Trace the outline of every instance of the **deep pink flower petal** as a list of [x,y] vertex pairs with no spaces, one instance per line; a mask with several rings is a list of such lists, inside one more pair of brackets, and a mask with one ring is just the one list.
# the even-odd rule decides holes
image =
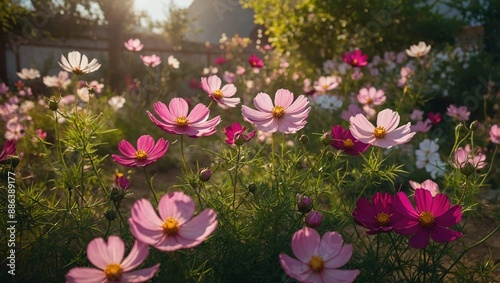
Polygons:
[[182,98],[176,97],[171,100],[169,104],[168,108],[173,116],[177,118],[178,117],[187,117],[188,113],[188,103]]
[[213,232],[216,228],[218,223],[215,212],[211,209],[205,209],[205,210],[185,224],[179,229],[177,239],[185,248],[191,248],[198,245],[207,239]]
[[137,150],[142,150],[148,152],[149,152],[154,148],[155,144],[154,138],[148,135],[143,135],[139,137],[137,141]]
[[187,118],[189,122],[190,123],[194,124],[203,122],[207,120],[209,116],[210,112],[208,108],[208,107],[201,103],[199,103],[193,108]]
[[279,256],[280,262],[281,265],[286,274],[300,282],[305,282],[305,281],[307,274],[311,272],[309,267],[307,263],[304,263],[289,256],[285,254],[281,253]]
[[403,217],[399,217],[392,215],[394,216],[390,219],[393,220],[393,228],[396,233],[404,235],[412,235],[416,233],[418,231],[422,229],[418,221],[418,219],[408,219]]
[[133,146],[131,143],[126,140],[123,140],[118,143],[118,148],[120,152],[124,155],[128,157],[134,157],[134,156],[137,151]]
[[167,107],[163,102],[158,101],[153,104],[153,107],[156,113],[160,118],[166,122],[171,123],[169,124],[175,123],[175,121],[177,117],[173,115]]
[[280,89],[275,93],[274,105],[284,107],[285,109],[289,107],[292,104],[294,96],[289,90],[285,89]]
[[157,264],[153,266],[148,268],[138,270],[130,272],[123,273],[121,279],[122,282],[132,283],[141,282],[145,282],[154,277],[157,272],[158,272],[160,264]]
[[187,195],[182,192],[173,192],[165,195],[159,200],[158,209],[160,216],[163,221],[169,217],[171,217],[178,221],[179,227],[190,220],[194,212],[195,205],[191,198]]
[[417,213],[420,213],[424,211],[431,212],[432,212],[432,208],[433,200],[431,193],[427,190],[423,189],[417,189],[416,191],[415,189],[415,194],[414,198],[415,200]]
[[149,253],[148,246],[148,244],[140,241],[135,240],[134,244],[130,252],[126,258],[121,263],[124,272],[128,272],[134,269],[140,265],[147,257]]
[[148,159],[155,160],[156,160],[164,156],[166,153],[168,149],[169,143],[169,141],[165,140],[162,138],[160,138],[154,147],[148,154]]
[[268,112],[271,113],[271,112],[274,107],[273,103],[269,95],[261,92],[262,93],[258,93],[256,97],[254,99],[254,104],[256,108],[260,111],[264,112]]
[[349,283],[353,282],[360,273],[360,271],[358,270],[346,270],[330,269],[326,269],[321,272],[321,278],[324,283],[334,282],[337,283]]
[[457,205],[454,205],[440,215],[436,216],[435,214],[435,225],[437,225],[445,227],[450,227],[458,223],[462,220],[462,217],[461,206]]
[[104,283],[108,282],[105,273],[101,270],[93,268],[78,267],[70,270],[66,275],[66,282],[69,283]]
[[317,231],[311,228],[306,227],[296,232],[292,238],[292,249],[296,257],[301,261],[307,264],[311,258],[311,257],[318,254],[318,250],[320,243],[320,237]]
[[[436,218],[440,216],[444,213],[448,211],[450,207],[450,202],[448,198],[445,194],[441,193],[438,194],[434,196],[432,205],[431,210],[435,218]],[[427,191],[431,192],[428,190],[427,190]]]
[[393,206],[395,209],[397,211],[403,216],[409,219],[418,219],[419,215],[415,210],[413,206],[407,196],[404,192],[398,192],[393,199]]
[[116,162],[124,166],[133,167],[137,166],[137,160],[133,158],[129,158],[120,156],[115,154],[112,154],[112,159]]
[[450,242],[461,237],[463,235],[460,232],[435,225],[429,231],[430,235],[435,242],[441,243]]
[[420,229],[410,238],[409,242],[412,247],[417,248],[424,248],[428,246],[430,239],[429,230],[427,229]]

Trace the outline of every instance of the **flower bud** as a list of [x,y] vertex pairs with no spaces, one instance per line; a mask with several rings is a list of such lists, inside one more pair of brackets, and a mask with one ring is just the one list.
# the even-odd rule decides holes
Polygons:
[[257,189],[257,187],[255,183],[251,183],[248,185],[248,189],[250,193],[255,193]]
[[115,202],[120,202],[125,196],[125,192],[123,189],[116,187],[112,187],[110,194],[110,199]]
[[320,138],[321,143],[326,146],[330,145],[331,143],[331,139],[332,141],[331,133],[329,132],[327,132],[323,134]]
[[211,179],[212,174],[211,170],[207,168],[201,168],[198,173],[198,177],[201,182],[205,182]]
[[299,140],[302,144],[306,144],[309,140],[309,137],[306,135],[304,134],[300,136]]
[[335,155],[333,152],[329,151],[326,153],[326,157],[328,161],[332,161],[334,159]]
[[460,171],[463,175],[468,176],[472,175],[476,170],[476,169],[473,164],[469,163],[471,162],[466,162],[460,169]]
[[297,205],[298,211],[302,212],[303,213],[307,213],[311,211],[312,207],[312,201],[309,197],[299,194],[297,194]]
[[57,111],[59,106],[57,102],[51,99],[49,101],[49,109],[52,111]]
[[306,225],[311,228],[316,228],[320,226],[322,222],[323,218],[322,214],[320,212],[316,211],[312,211],[306,216],[305,221]]
[[109,209],[104,213],[105,218],[109,221],[112,221],[116,219],[117,218],[117,214],[115,210]]

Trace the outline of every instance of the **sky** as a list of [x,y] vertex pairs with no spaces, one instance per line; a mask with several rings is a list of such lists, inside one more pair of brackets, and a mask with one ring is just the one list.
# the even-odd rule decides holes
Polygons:
[[135,9],[140,10],[144,10],[150,15],[153,20],[165,20],[166,18],[165,12],[168,11],[168,5],[172,2],[178,7],[183,8],[187,8],[194,0],[136,0],[134,5]]

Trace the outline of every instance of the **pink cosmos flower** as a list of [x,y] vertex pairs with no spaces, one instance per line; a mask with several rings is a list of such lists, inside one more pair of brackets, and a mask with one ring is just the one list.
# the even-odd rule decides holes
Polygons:
[[2,162],[8,159],[8,157],[16,154],[16,144],[15,140],[6,140],[3,146],[2,150],[0,154],[0,162]]
[[396,211],[401,214],[401,219],[393,224],[394,232],[405,235],[412,235],[409,242],[412,247],[417,248],[424,248],[428,246],[430,237],[435,241],[439,243],[449,242],[461,237],[463,233],[449,229],[461,221],[462,217],[461,206],[457,205],[450,206],[450,202],[447,196],[443,193],[439,193],[433,198],[430,191],[425,189],[415,189],[415,196],[416,210],[412,205],[405,192],[400,192],[393,198],[393,205]]
[[236,107],[236,105],[240,103],[240,98],[232,98],[237,90],[234,84],[228,84],[221,88],[222,81],[218,76],[214,75],[208,77],[208,80],[205,76],[201,78],[201,85],[203,89],[209,96],[213,100],[218,104],[221,108],[226,109],[230,107]]
[[427,117],[429,120],[433,125],[438,124],[442,121],[442,117],[441,113],[437,112],[435,113],[429,112],[431,113],[428,113]]
[[348,64],[354,67],[362,67],[367,65],[368,63],[367,61],[368,57],[366,54],[362,54],[361,50],[356,50],[353,52],[345,52],[342,56],[343,61]]
[[395,213],[393,206],[392,207],[393,196],[388,193],[382,192],[377,192],[372,196],[372,200],[371,204],[366,198],[360,197],[356,203],[356,207],[353,212],[352,215],[356,223],[368,229],[367,234],[371,235],[383,232],[389,232],[393,230],[393,223],[400,218],[399,214]]
[[214,64],[217,65],[222,65],[228,62],[229,60],[224,57],[225,56],[221,56],[214,59]]
[[419,121],[423,119],[423,116],[424,112],[420,110],[416,109],[414,109],[410,115],[410,119],[415,121]]
[[453,166],[456,168],[465,168],[463,167],[472,165],[473,168],[477,169],[481,169],[485,167],[487,165],[485,161],[487,156],[479,152],[475,152],[475,153],[471,151],[469,145],[465,148],[460,147],[455,151],[454,156],[454,161]]
[[283,253],[279,254],[280,263],[286,274],[300,282],[320,283],[339,282],[347,283],[353,282],[359,274],[359,270],[346,270],[338,269],[349,261],[352,255],[352,244],[345,245],[341,235],[337,232],[326,232],[321,239],[317,231],[311,228],[306,227],[294,233],[291,244],[292,250],[297,259],[295,259]]
[[36,136],[41,139],[43,140],[47,137],[47,133],[41,129],[36,129],[35,132]]
[[401,68],[400,73],[401,77],[398,81],[398,87],[402,87],[405,86],[408,80],[413,74],[413,70],[411,67],[405,66]]
[[492,143],[499,144],[500,144],[500,127],[496,124],[492,126],[489,132],[490,139]]
[[362,88],[357,96],[357,98],[358,102],[365,105],[366,106],[372,107],[384,104],[386,100],[385,92],[382,90],[377,90],[373,87],[368,88],[370,89],[364,88]]
[[358,155],[361,153],[365,152],[369,145],[362,142],[353,137],[349,129],[345,130],[339,125],[337,125],[332,128],[332,134],[331,132],[332,138],[331,143],[332,147],[343,151],[351,155]]
[[137,139],[137,151],[127,140],[123,140],[118,144],[118,148],[124,156],[122,156],[115,154],[111,154],[114,161],[122,165],[130,167],[139,167],[146,166],[157,161],[157,160],[165,155],[167,151],[169,145],[169,141],[160,138],[156,144],[154,140],[151,136],[147,135],[143,135]]
[[9,92],[9,88],[10,87],[6,86],[6,84],[2,82],[1,84],[0,82],[0,94],[7,94],[8,90]]
[[71,82],[69,78],[69,73],[65,71],[60,71],[57,77],[55,76],[44,76],[43,79],[43,83],[48,87],[55,87],[59,88],[66,89],[67,87]]
[[312,228],[316,228],[320,226],[323,220],[323,214],[318,211],[312,211],[306,216],[305,221],[306,226]]
[[264,67],[264,63],[262,59],[258,57],[254,54],[251,54],[251,55],[248,60],[249,63],[252,68],[255,68],[260,69]]
[[124,42],[124,45],[127,50],[132,51],[140,51],[142,50],[144,46],[139,39],[135,38],[136,39],[130,38],[128,41]]
[[256,131],[253,131],[249,133],[246,132],[247,129],[237,122],[236,122],[229,126],[225,127],[225,128],[224,132],[227,138],[226,138],[225,142],[230,145],[241,145],[247,142],[252,139],[255,135]]
[[128,256],[124,260],[125,247],[124,243],[120,237],[114,236],[109,236],[106,244],[103,238],[95,238],[87,245],[87,256],[90,262],[97,268],[77,267],[70,270],[66,275],[66,282],[73,283],[98,282],[108,283],[117,282],[144,282],[149,280],[158,272],[160,264],[157,264],[151,267],[135,271],[131,271],[139,266],[147,257],[149,253],[147,244],[136,240]]
[[358,114],[363,114],[363,110],[356,104],[351,104],[348,106],[348,110],[344,111],[342,111],[341,116],[342,119],[348,121],[349,121],[351,117],[355,116]]
[[185,134],[190,137],[195,138],[213,135],[216,131],[216,127],[221,121],[220,116],[217,116],[212,119],[207,121],[210,113],[208,107],[200,103],[195,106],[189,114],[188,105],[187,101],[182,98],[173,98],[169,103],[168,109],[164,103],[159,101],[154,104],[154,109],[156,113],[162,121],[160,121],[147,110],[147,113],[153,123],[154,123],[161,129],[171,134],[176,134],[180,135]]
[[361,71],[360,68],[354,68],[352,73],[351,74],[351,79],[355,81],[361,80],[362,79],[364,75]]
[[339,86],[341,82],[341,78],[337,76],[321,76],[318,80],[314,82],[314,86],[313,87],[316,92],[319,93],[323,94],[338,87]]
[[466,106],[464,106],[456,107],[456,106],[452,104],[447,109],[447,115],[458,121],[467,121],[469,118],[470,112],[468,111]]
[[417,189],[423,189],[427,190],[431,192],[432,197],[434,197],[439,193],[439,189],[438,184],[433,181],[429,179],[428,179],[421,183],[421,184],[411,180],[409,182],[412,188],[416,190]]
[[31,69],[23,68],[22,68],[21,72],[16,72],[17,76],[22,79],[25,80],[32,80],[40,77],[40,73],[37,69],[29,68]]
[[306,120],[311,109],[311,107],[307,107],[309,102],[304,95],[297,96],[297,100],[293,101],[294,97],[293,93],[285,89],[280,89],[275,93],[274,105],[269,95],[261,92],[254,99],[254,104],[257,110],[252,109],[244,105],[242,107],[242,113],[245,120],[253,124],[258,129],[265,132],[272,133],[278,131],[287,134],[296,132],[304,127],[307,122]]
[[431,129],[432,125],[428,122],[430,121],[416,121],[418,122],[414,125],[411,125],[410,129],[414,132],[420,132],[424,133],[428,132]]
[[145,199],[137,200],[131,209],[131,218],[129,218],[130,230],[134,237],[138,240],[153,246],[159,250],[164,251],[174,251],[180,249],[192,248],[200,244],[208,238],[213,232],[217,226],[218,222],[216,218],[216,213],[211,209],[205,209],[195,217],[191,219],[195,208],[195,204],[190,197],[182,192],[174,192],[169,194],[165,194],[159,202],[158,207],[159,217],[149,201]]
[[398,128],[397,127],[400,121],[400,117],[398,113],[389,109],[385,109],[377,114],[377,125],[376,127],[371,124],[366,117],[361,114],[358,114],[350,119],[351,124],[349,128],[353,136],[362,142],[375,146],[384,148],[388,148],[408,142],[415,134],[415,132],[411,132],[410,126],[410,122]]
[[6,125],[6,129],[4,136],[6,140],[14,140],[16,141],[23,137],[26,133],[25,128],[19,121],[19,118],[16,116],[8,121]]
[[143,61],[144,65],[151,67],[155,67],[161,63],[161,58],[154,54],[146,56],[140,55],[141,60]]
[[224,81],[229,84],[232,84],[234,81],[236,76],[235,73],[230,72],[226,71],[225,70],[223,77]]
[[114,184],[113,184],[114,186],[123,190],[126,190],[130,185],[130,181],[125,177],[123,173],[116,173],[115,175]]

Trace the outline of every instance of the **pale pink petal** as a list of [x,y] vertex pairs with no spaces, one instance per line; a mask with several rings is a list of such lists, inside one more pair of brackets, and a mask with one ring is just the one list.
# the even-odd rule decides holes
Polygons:
[[178,242],[175,236],[167,236],[162,238],[153,246],[157,249],[161,251],[171,252],[172,251],[178,250],[184,247],[181,243]]
[[311,272],[309,267],[308,264],[304,263],[289,256],[285,254],[281,253],[279,256],[280,262],[281,265],[286,274],[287,274],[291,277],[300,281],[301,282],[305,282],[305,280],[307,276],[307,274]]
[[131,232],[131,233],[136,239],[140,241],[156,247],[159,242],[164,238],[164,234],[162,229],[158,230],[149,230],[141,226],[131,218],[130,217],[128,221],[129,223],[129,228]]
[[143,282],[147,281],[155,276],[159,269],[160,264],[157,264],[153,266],[148,268],[142,269],[135,271],[123,273],[122,276],[121,281],[124,282],[130,283]]
[[309,100],[303,95],[299,95],[295,101],[287,108],[286,107],[286,112],[292,115],[294,114],[298,114],[302,113],[309,103]]
[[221,100],[220,100],[223,105],[225,105],[229,107],[236,107],[241,101],[241,99],[239,98],[221,98]]
[[[204,241],[207,237],[211,235],[216,228],[218,223],[216,217],[216,213],[211,209],[206,209],[198,215],[180,227],[178,234],[177,240],[184,245],[189,248],[194,246]],[[187,239],[187,242],[182,241]],[[188,244],[191,242],[193,244]]]
[[95,238],[88,244],[87,249],[87,256],[90,262],[95,266],[101,269],[105,269],[107,265],[111,263],[115,263],[119,264],[122,260],[124,255],[125,249],[124,243],[119,237],[115,236],[110,236],[107,243],[101,238]]
[[158,231],[162,231],[162,226],[164,218],[160,219],[154,209],[150,202],[146,199],[141,199],[136,201],[133,206],[131,210],[131,215],[133,220],[141,227],[151,230]]
[[244,117],[253,122],[256,121],[268,121],[269,119],[273,119],[273,117],[271,113],[269,112],[261,112],[248,107],[244,105],[242,107],[242,113]]
[[104,283],[108,282],[105,273],[101,270],[93,268],[78,267],[70,270],[66,275],[66,282],[69,283]]
[[210,112],[208,108],[208,107],[201,103],[199,103],[193,108],[187,118],[190,123],[198,123],[206,121],[208,119]]
[[122,266],[124,272],[127,272],[132,270],[139,266],[147,257],[149,253],[148,246],[148,244],[137,240],[135,240],[134,244],[130,252],[126,258],[121,263],[121,268]]
[[182,98],[176,97],[171,100],[169,104],[168,108],[173,116],[177,118],[180,117],[187,117],[188,113],[188,103]]
[[339,283],[349,283],[353,282],[360,273],[360,271],[358,270],[350,270],[326,269],[321,272],[321,277],[324,283],[328,283],[332,282]]
[[279,106],[277,105],[284,107],[285,109],[289,107],[292,104],[294,96],[289,90],[284,89],[280,89],[275,93],[274,105]]
[[164,195],[160,200],[158,206],[158,210],[161,217],[163,221],[169,217],[171,217],[178,221],[178,225],[182,225],[191,219],[195,209],[195,205],[191,198],[187,195],[182,192],[174,192]]
[[256,108],[260,111],[267,112],[271,113],[274,106],[270,97],[268,94],[264,93],[260,92],[262,93],[258,93],[256,97],[254,99],[254,104]]
[[267,133],[273,133],[277,131],[278,129],[278,123],[277,119],[271,118],[269,120],[265,121],[253,121],[254,125],[257,129]]
[[390,109],[385,109],[378,113],[377,118],[377,126],[381,126],[385,128],[387,132],[390,132],[394,130],[399,124],[400,120],[399,113],[395,112]]
[[325,268],[337,268],[345,265],[350,259],[352,255],[353,250],[351,244],[345,244],[341,249],[338,254],[327,261],[325,261]]
[[230,97],[235,96],[233,95],[237,92],[237,88],[233,85],[235,84],[226,84],[221,90],[225,98],[226,97]]
[[220,90],[221,84],[222,84],[221,80],[218,76],[214,75],[213,75],[208,78],[208,85],[210,89],[212,92],[216,90]]
[[311,228],[306,227],[296,232],[292,238],[292,244],[291,242],[292,249],[296,257],[302,262],[307,263],[310,261],[311,257],[318,254],[318,250],[320,243],[320,237],[317,231]]
[[213,90],[210,87],[207,81],[207,78],[206,77],[202,77],[201,80],[201,84],[202,88],[206,93],[210,95],[211,94],[213,94]]
[[[319,255],[326,261],[330,260],[334,256],[338,255],[342,248],[344,242],[341,235],[337,232],[326,232],[323,236],[321,240],[319,251]],[[367,207],[372,208],[372,204],[371,206],[369,203]],[[365,198],[359,198],[361,199],[359,200],[363,199]]]

